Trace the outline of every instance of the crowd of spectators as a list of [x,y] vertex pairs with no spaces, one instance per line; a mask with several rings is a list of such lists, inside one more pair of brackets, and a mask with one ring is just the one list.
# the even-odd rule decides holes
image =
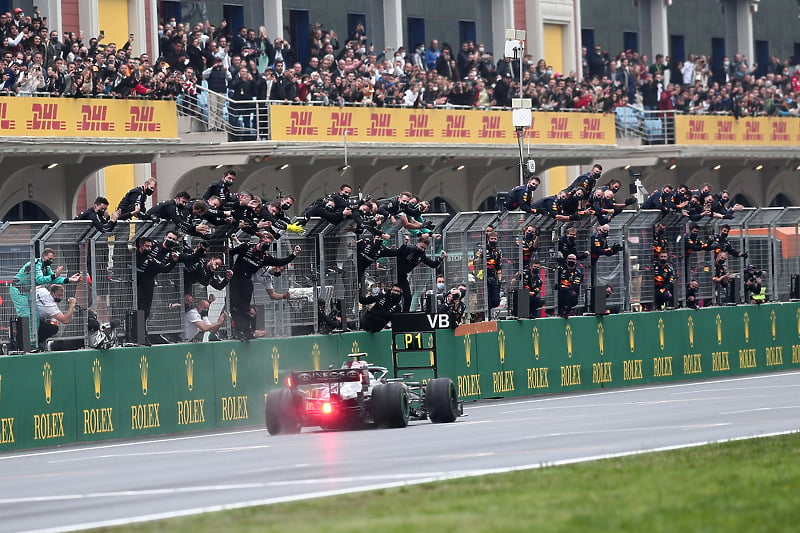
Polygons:
[[[534,109],[559,111],[569,109],[608,113],[621,106],[637,104],[648,110],[674,110],[685,113],[724,113],[738,115],[799,115],[797,96],[800,91],[800,67],[792,57],[783,62],[773,55],[766,66],[752,64],[741,54],[715,62],[709,57],[690,54],[684,62],[657,54],[652,64],[647,56],[628,49],[613,56],[599,46],[583,51],[582,72],[558,73],[544,60],[525,55],[520,62],[494,56],[483,43],[463,42],[456,48],[436,40],[407,47],[376,49],[361,24],[341,41],[337,33],[316,22],[310,29],[308,61],[299,62],[294,45],[280,37],[268,37],[265,28],[233,28],[224,20],[217,27],[207,22],[190,25],[170,20],[159,26],[158,57],[153,60],[148,53],[132,54],[133,35],[124,43],[107,42],[104,33],[86,40],[82,34],[51,31],[37,9],[30,17],[17,8],[0,16],[0,95],[41,93],[57,96],[82,97],[95,96],[173,98],[186,94],[190,104],[204,82],[211,93],[229,96],[236,101],[269,100],[344,105],[428,107],[443,106],[510,107],[512,97],[520,95],[520,66],[523,97],[532,98]],[[210,93],[209,104],[211,114],[222,111]]]

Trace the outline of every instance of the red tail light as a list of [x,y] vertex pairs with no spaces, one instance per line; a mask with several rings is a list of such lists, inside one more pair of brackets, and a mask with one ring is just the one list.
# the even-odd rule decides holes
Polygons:
[[329,402],[324,402],[322,403],[321,412],[324,414],[331,414],[333,411],[333,405]]
[[286,380],[286,384],[288,388],[292,388],[293,385],[292,378],[291,376],[287,376]]

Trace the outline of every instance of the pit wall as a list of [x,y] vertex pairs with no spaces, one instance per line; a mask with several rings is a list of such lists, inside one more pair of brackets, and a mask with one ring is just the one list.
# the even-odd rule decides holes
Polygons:
[[[340,366],[348,353],[367,352],[371,363],[391,367],[391,333],[387,330],[378,334],[359,332],[336,335],[197,344],[184,344],[0,357],[0,452],[56,445],[263,424],[265,395],[283,384],[289,370]],[[462,334],[463,330],[438,330],[436,340],[440,376],[452,377],[462,400],[534,395],[716,377],[800,368],[800,302],[612,315],[497,322],[496,332]]]

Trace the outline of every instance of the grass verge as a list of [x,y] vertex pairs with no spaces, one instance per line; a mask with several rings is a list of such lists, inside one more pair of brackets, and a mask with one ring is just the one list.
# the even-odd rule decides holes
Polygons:
[[233,532],[354,533],[461,532],[479,533],[548,531],[583,532],[736,532],[741,531],[782,532],[795,530],[800,519],[800,460],[800,433],[784,436],[747,440],[681,450],[459,480],[230,511],[101,530],[120,532],[187,532],[226,531]]

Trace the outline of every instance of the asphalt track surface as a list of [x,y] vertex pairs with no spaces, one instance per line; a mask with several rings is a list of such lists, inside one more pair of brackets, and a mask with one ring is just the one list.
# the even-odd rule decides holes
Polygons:
[[716,441],[795,432],[800,428],[800,371],[709,381],[534,398],[467,403],[464,417],[451,424],[413,423],[406,429],[323,432],[308,427],[301,435],[270,437],[264,429],[239,430],[0,455],[0,531],[68,531],[259,504],[271,503],[436,480],[583,461],[655,450],[686,448]]

